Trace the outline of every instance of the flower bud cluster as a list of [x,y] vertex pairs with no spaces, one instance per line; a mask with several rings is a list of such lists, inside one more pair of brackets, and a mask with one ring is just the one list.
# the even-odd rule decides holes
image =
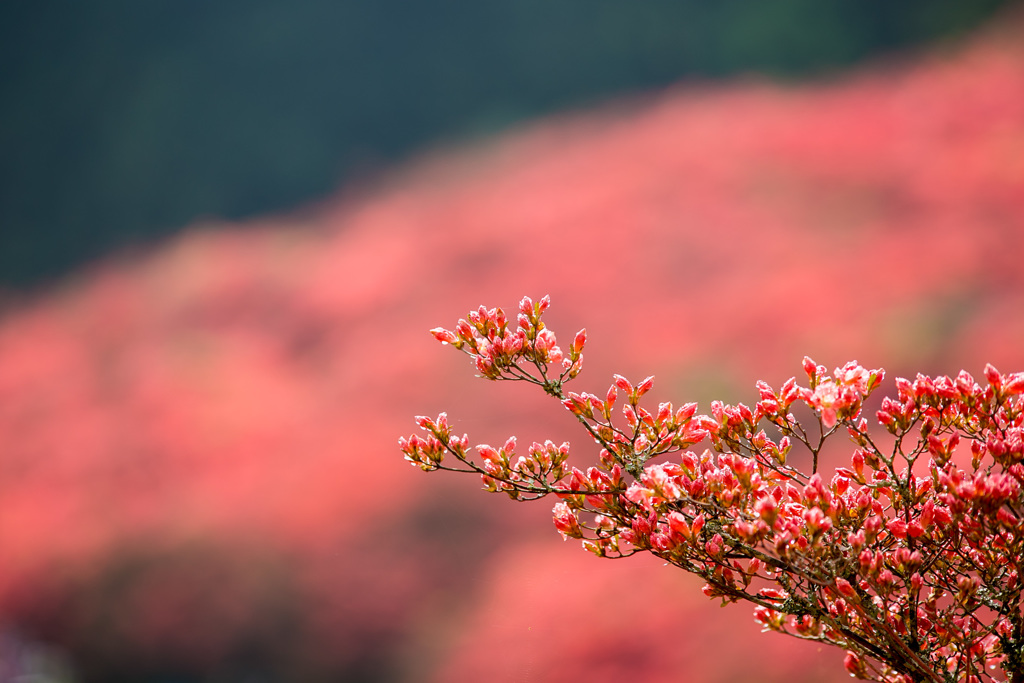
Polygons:
[[586,330],[580,330],[575,336],[566,354],[560,346],[555,335],[544,324],[542,317],[550,304],[550,297],[546,296],[536,303],[528,296],[520,301],[515,327],[511,326],[502,309],[481,306],[468,314],[466,319],[460,319],[452,331],[441,327],[429,331],[440,342],[451,345],[469,355],[482,376],[489,379],[527,379],[518,367],[524,362],[534,365],[547,382],[547,365],[557,366],[561,379],[576,377],[582,368],[582,350],[586,340]]
[[417,425],[427,434],[423,436],[414,434],[407,438],[403,437],[399,439],[399,446],[408,461],[426,471],[439,469],[446,453],[450,453],[460,460],[466,456],[469,446],[468,435],[460,437],[452,435],[446,413],[441,413],[436,420],[423,416],[416,416]]

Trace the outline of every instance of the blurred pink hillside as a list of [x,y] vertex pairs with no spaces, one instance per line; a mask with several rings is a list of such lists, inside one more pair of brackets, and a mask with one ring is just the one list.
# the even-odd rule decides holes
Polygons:
[[135,680],[168,669],[201,681],[240,680],[254,666],[269,680],[432,681],[694,681],[846,681],[841,654],[759,632],[745,606],[723,610],[700,594],[698,581],[641,558],[619,563],[600,561],[561,540],[550,523],[550,504],[518,505],[481,493],[473,479],[422,474],[403,461],[395,441],[415,428],[411,416],[446,411],[475,441],[573,439],[582,464],[589,455],[569,416],[527,388],[474,381],[470,362],[433,341],[425,330],[453,322],[481,303],[512,308],[523,294],[553,296],[549,323],[564,336],[588,327],[587,363],[576,390],[604,388],[611,373],[658,376],[652,400],[750,400],[759,377],[777,385],[799,371],[803,354],[832,367],[852,358],[894,374],[979,372],[988,361],[1004,372],[1024,369],[1024,50],[1018,22],[900,64],[869,67],[829,82],[784,86],[761,81],[683,87],[656,97],[541,121],[488,142],[424,156],[363,194],[348,193],[322,207],[241,225],[201,225],[140,258],[116,257],[6,311],[0,322],[0,622],[9,630],[60,644],[86,681]]

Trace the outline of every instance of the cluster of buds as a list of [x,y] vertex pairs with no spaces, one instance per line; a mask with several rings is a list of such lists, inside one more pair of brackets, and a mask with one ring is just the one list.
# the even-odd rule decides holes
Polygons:
[[[468,314],[466,319],[460,319],[453,330],[438,327],[430,331],[435,338],[445,344],[449,344],[471,356],[482,377],[494,380],[502,379],[533,380],[553,388],[563,381],[577,377],[582,367],[582,350],[586,340],[586,329],[577,332],[567,355],[559,345],[554,333],[545,326],[542,317],[550,304],[550,297],[546,296],[534,303],[530,297],[524,297],[520,302],[515,328],[511,327],[504,311],[500,308],[488,309],[482,306]],[[548,365],[556,366],[558,373],[556,378],[548,377]],[[537,370],[538,375],[532,375],[529,366]]]
[[[518,329],[510,332],[499,309],[478,309],[452,331],[433,330],[435,337],[470,354],[486,378],[532,381],[560,400],[597,445],[595,463],[584,470],[568,466],[569,445],[534,444],[527,456],[516,456],[514,438],[500,448],[482,445],[470,450],[467,437],[452,435],[445,419],[418,418],[425,435],[399,440],[407,459],[426,470],[443,469],[480,474],[486,488],[520,500],[555,495],[554,519],[557,530],[602,558],[648,552],[707,581],[704,594],[728,602],[753,603],[756,619],[766,629],[846,649],[845,668],[855,677],[889,683],[969,681],[1024,683],[1024,523],[1024,373],[1004,375],[987,365],[984,387],[965,371],[954,377],[896,379],[896,396],[884,398],[876,415],[880,430],[873,430],[863,413],[865,401],[880,385],[885,373],[852,362],[831,372],[805,357],[806,387],[792,377],[778,391],[760,381],[755,407],[712,401],[710,415],[698,414],[696,403],[647,410],[640,402],[653,386],[653,377],[634,384],[618,374],[604,396],[562,391],[562,384],[577,374],[585,333],[578,334],[567,359],[540,319],[550,299],[522,300]],[[851,439],[849,465],[819,472],[819,457],[826,441],[838,435]],[[810,472],[791,466],[788,456],[795,447],[812,455]],[[811,420],[798,421],[791,410],[797,403],[810,410]],[[553,361],[563,370],[555,379],[545,373]],[[688,450],[706,440],[711,447],[701,452]],[[446,455],[457,464],[441,464]]]

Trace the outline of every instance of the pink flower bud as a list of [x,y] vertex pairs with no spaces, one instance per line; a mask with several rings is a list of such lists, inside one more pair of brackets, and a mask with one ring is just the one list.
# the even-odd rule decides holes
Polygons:
[[678,512],[674,511],[669,513],[667,519],[670,529],[679,534],[688,540],[691,538],[691,529],[684,516]]
[[896,537],[902,539],[906,538],[908,533],[907,524],[901,519],[893,519],[886,524],[886,528]]
[[770,496],[765,496],[757,501],[754,506],[754,509],[761,518],[770,525],[774,523],[778,513],[775,499]]
[[708,554],[712,556],[717,556],[722,552],[724,540],[721,535],[716,533],[705,545],[705,549]]
[[997,510],[997,517],[998,521],[1010,529],[1015,529],[1019,528],[1020,521],[1015,515],[1004,507],[1002,507]]
[[828,531],[832,524],[831,519],[826,516],[820,508],[816,507],[812,507],[804,511],[803,518],[807,525],[809,531],[813,534],[822,531]]
[[547,329],[543,329],[537,335],[535,345],[536,350],[541,353],[546,353],[555,347],[557,343],[554,333]]
[[871,550],[863,549],[858,556],[858,560],[861,572],[865,574],[870,570],[874,556]]
[[749,541],[757,535],[758,531],[757,526],[741,519],[739,519],[734,522],[734,526],[736,534],[746,541]]
[[857,678],[867,678],[867,673],[866,666],[857,654],[850,651],[848,651],[844,659],[844,666],[851,675]]
[[438,327],[430,330],[430,332],[437,340],[444,344],[453,344],[459,340],[455,333],[446,329],[441,327]]
[[691,419],[696,412],[699,404],[692,402],[684,405],[677,410],[675,416],[675,421],[678,423],[683,423]]
[[561,534],[564,540],[571,538],[581,538],[583,534],[575,514],[566,503],[560,502],[555,505],[552,511],[556,528]]
[[583,348],[586,342],[587,334],[585,327],[577,332],[571,346],[574,353],[579,353]]
[[1012,374],[1005,378],[1004,392],[1009,395],[1015,395],[1024,393],[1024,372],[1018,372]]
[[855,599],[859,597],[854,587],[844,578],[837,578],[835,581],[836,588],[839,593],[849,599]]
[[657,550],[662,552],[671,550],[675,545],[666,534],[658,533],[651,534],[650,540],[652,547]]
[[998,388],[1002,385],[1002,377],[996,368],[991,364],[986,364],[984,371],[986,378],[991,385]]
[[475,447],[481,457],[487,460],[498,461],[499,463],[501,459],[497,450],[491,446],[486,444],[480,444]]
[[758,380],[756,386],[761,400],[770,400],[774,401],[776,397],[774,390],[767,383],[762,380]]

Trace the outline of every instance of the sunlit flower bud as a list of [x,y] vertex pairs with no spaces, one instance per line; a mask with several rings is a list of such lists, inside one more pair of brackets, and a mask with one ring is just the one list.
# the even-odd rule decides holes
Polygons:
[[813,507],[804,511],[803,518],[809,531],[813,534],[823,531],[827,531],[831,528],[832,522],[823,512],[819,507]]
[[480,456],[486,460],[491,460],[500,462],[501,458],[497,450],[491,446],[486,444],[480,444],[475,447],[478,452],[479,452]]
[[523,314],[527,316],[532,316],[534,313],[534,305],[532,300],[529,296],[524,296],[519,303],[519,311]]
[[905,401],[909,398],[915,398],[916,395],[913,383],[908,379],[901,377],[895,378],[895,383],[897,387],[897,391],[900,401]]
[[833,477],[831,483],[831,487],[835,494],[841,496],[849,489],[850,479],[844,476],[838,474]]
[[754,505],[755,512],[766,522],[770,525],[773,525],[778,515],[778,511],[775,499],[770,496],[766,496],[759,499]]
[[871,550],[863,549],[858,556],[859,567],[862,574],[867,574],[871,568],[874,556]]
[[934,509],[933,518],[935,523],[945,526],[952,522],[952,515],[950,510],[947,507],[935,505]]
[[762,400],[775,400],[776,396],[774,391],[769,384],[762,380],[756,381],[756,387],[759,393],[759,398]]
[[1024,393],[1024,372],[1018,372],[1010,375],[1005,378],[1004,393],[1008,395],[1015,395]]
[[674,418],[677,423],[683,423],[691,419],[696,412],[699,404],[691,402],[684,405],[677,410]]
[[571,352],[574,356],[578,356],[586,343],[587,333],[585,328],[577,332],[571,345]]
[[745,541],[749,542],[756,537],[758,530],[757,526],[738,518],[734,523],[735,533]]
[[901,519],[893,519],[886,524],[886,528],[895,536],[901,539],[906,538],[907,534],[907,525],[905,521]]
[[817,365],[809,356],[803,356],[802,365],[804,370],[813,384],[815,380],[817,371]]
[[972,375],[965,370],[961,370],[956,377],[956,385],[959,392],[965,397],[973,394],[976,386],[976,382]]
[[570,538],[582,538],[583,534],[577,518],[575,514],[566,503],[560,502],[555,505],[552,511],[556,528],[561,534],[564,540]]
[[540,353],[545,353],[552,349],[556,346],[556,336],[548,329],[539,331],[536,337],[535,346],[536,350]]
[[459,341],[457,335],[453,332],[441,327],[438,327],[430,330],[430,332],[436,339],[444,344],[454,344]]
[[663,552],[671,550],[675,545],[666,534],[659,533],[655,533],[650,536],[650,543],[655,550]]
[[931,526],[933,519],[935,504],[933,500],[928,500],[924,505],[917,520],[923,529],[926,529]]
[[667,519],[670,529],[679,534],[684,538],[688,540],[691,538],[691,529],[684,516],[680,512],[673,511],[668,514]]
[[995,367],[991,364],[986,364],[984,372],[989,383],[994,387],[998,388],[1002,386],[1003,378]]

